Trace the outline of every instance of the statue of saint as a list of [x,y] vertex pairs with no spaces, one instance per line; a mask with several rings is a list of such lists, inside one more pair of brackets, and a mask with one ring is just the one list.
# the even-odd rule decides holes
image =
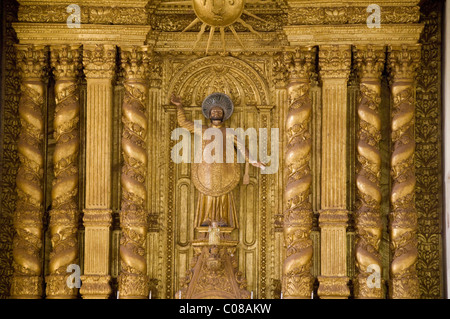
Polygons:
[[[245,153],[245,160],[254,166],[262,169],[266,168],[262,163],[249,158],[249,152],[244,143],[234,136],[232,137],[234,142],[234,162],[228,164],[225,158],[226,151],[225,149],[227,133],[224,123],[232,114],[234,107],[233,103],[227,95],[222,93],[213,93],[206,98],[202,104],[202,112],[204,116],[210,120],[209,125],[201,125],[201,131],[195,132],[195,127],[194,122],[187,120],[185,114],[180,98],[173,95],[170,101],[177,106],[177,117],[179,125],[193,133],[199,133],[203,134],[208,128],[214,128],[218,129],[222,132],[223,140],[223,161],[219,162],[208,162],[203,159],[200,163],[191,163],[192,175],[192,180],[199,193],[194,222],[195,227],[207,227],[216,222],[219,227],[226,227],[237,228],[238,226],[235,204],[232,191],[238,184],[240,180],[240,166],[236,159],[236,151]],[[214,143],[214,135],[210,140],[205,140],[201,137],[202,143],[201,150],[195,150],[203,152],[209,143]]]

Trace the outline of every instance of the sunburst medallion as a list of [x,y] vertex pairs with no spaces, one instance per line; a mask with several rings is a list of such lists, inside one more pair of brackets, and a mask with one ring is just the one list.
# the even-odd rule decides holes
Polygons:
[[195,49],[205,31],[208,25],[210,28],[209,37],[207,43],[206,52],[207,54],[216,29],[220,30],[222,47],[223,51],[226,51],[225,36],[225,30],[226,28],[230,29],[240,45],[245,48],[233,25],[235,23],[240,23],[251,32],[262,38],[261,34],[255,31],[253,27],[242,19],[243,14],[264,22],[267,22],[245,9],[245,0],[189,0],[185,1],[166,2],[168,4],[184,4],[188,3],[192,6],[197,17],[181,32],[187,31],[199,23],[203,23],[202,24],[195,43],[193,49]]

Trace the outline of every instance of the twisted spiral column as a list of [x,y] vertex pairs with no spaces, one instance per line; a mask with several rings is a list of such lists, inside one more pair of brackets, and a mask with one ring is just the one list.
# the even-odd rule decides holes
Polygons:
[[49,268],[50,275],[46,279],[47,285],[46,290],[47,298],[75,298],[77,294],[77,288],[69,288],[66,282],[68,276],[67,267],[71,264],[78,264],[78,246],[77,233],[79,212],[78,207],[78,158],[80,141],[78,128],[80,107],[78,98],[77,73],[79,66],[80,46],[65,46],[51,46],[51,65],[54,70],[55,80],[55,91],[56,105],[54,119],[54,135],[56,142],[53,158],[54,170],[54,177],[51,196],[52,200],[52,209],[50,213],[50,222],[49,226],[52,248],[50,255]]
[[14,271],[11,284],[11,298],[41,298],[42,292],[42,261],[43,209],[44,194],[43,190],[44,156],[43,146],[44,140],[44,119],[43,115],[45,86],[43,80],[45,73],[44,69],[47,62],[47,51],[44,46],[38,46],[16,45],[17,61],[21,75],[21,94],[19,102],[19,113],[21,126],[18,147],[20,163],[16,179],[18,197],[13,222],[16,234],[13,240],[13,267]]
[[381,73],[383,69],[385,57],[384,47],[358,46],[354,52],[355,59],[360,81],[360,93],[357,110],[359,122],[357,130],[357,154],[356,183],[357,189],[356,226],[357,237],[355,247],[357,274],[355,280],[355,298],[383,298],[383,291],[381,281],[379,286],[367,283],[376,266],[381,271],[382,264],[379,249],[382,233],[382,222],[380,209],[381,197],[380,181],[381,171],[381,159],[379,145],[381,138],[381,122],[379,112],[379,107],[381,100]]
[[391,176],[392,180],[391,195],[390,229],[390,245],[392,256],[390,267],[390,298],[396,299],[403,298],[411,299],[420,297],[419,292],[419,283],[416,268],[416,262],[418,257],[417,224],[417,214],[415,206],[415,172],[414,159],[415,145],[414,130],[415,86],[414,81],[415,71],[420,61],[420,45],[415,45],[405,46],[390,46],[389,51],[388,62],[390,67],[391,87],[393,106],[391,117],[391,135],[393,148],[391,158]]
[[123,125],[122,144],[124,162],[121,175],[122,199],[120,218],[121,227],[120,252],[121,272],[119,276],[119,288],[120,298],[147,298],[149,289],[149,281],[147,277],[146,250],[146,238],[148,225],[146,180],[147,172],[147,150],[146,146],[147,128],[147,110],[146,106],[148,95],[148,86],[147,79],[149,70],[150,54],[147,46],[134,47],[121,47],[121,61],[125,76],[124,86],[125,92],[122,107],[122,121]]
[[282,289],[284,298],[288,299],[303,298],[310,298],[312,289],[312,276],[310,270],[313,251],[312,241],[310,237],[312,226],[312,206],[309,198],[312,179],[309,162],[311,154],[311,135],[309,131],[309,127],[311,116],[312,103],[309,93],[309,79],[314,53],[310,47],[286,55],[285,62],[288,66],[289,78],[288,88],[289,108],[287,113],[285,126],[287,142],[285,158],[286,180],[286,186],[284,196],[285,207],[284,216],[284,234],[286,250],[286,257],[283,264],[283,274]]

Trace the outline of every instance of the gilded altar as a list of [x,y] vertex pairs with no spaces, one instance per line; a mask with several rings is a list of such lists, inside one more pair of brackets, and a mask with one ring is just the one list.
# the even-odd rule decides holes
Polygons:
[[[379,0],[380,21],[370,1],[245,0],[221,1],[80,0],[76,4],[61,0],[8,0],[3,2],[2,75],[0,155],[1,170],[0,227],[0,298],[149,298],[203,298],[212,290],[217,298],[298,298],[438,298],[444,297],[442,248],[441,73],[442,1]],[[198,195],[189,163],[174,163],[170,154],[177,142],[171,134],[178,127],[176,107],[169,102],[172,94],[182,97],[188,120],[203,120],[201,102],[212,92],[225,92],[234,102],[234,113],[226,122],[227,127],[257,130],[259,143],[267,154],[279,149],[279,170],[267,175],[250,165],[248,183],[239,183],[232,191],[237,213],[237,228],[198,231],[194,222]],[[80,266],[81,288],[67,285],[69,265]],[[279,141],[260,135],[260,129],[279,129]],[[368,284],[378,270],[379,285]],[[246,167],[240,163],[241,177]]]

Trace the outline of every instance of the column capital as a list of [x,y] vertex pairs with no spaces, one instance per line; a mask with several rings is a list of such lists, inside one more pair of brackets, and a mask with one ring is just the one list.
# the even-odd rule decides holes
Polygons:
[[76,78],[78,74],[81,67],[81,45],[52,45],[50,48],[51,55],[50,56],[51,66],[53,69],[53,73],[55,76],[56,80],[68,79],[72,79]]
[[395,45],[388,46],[388,65],[391,81],[413,81],[416,74],[416,71],[420,63],[421,51],[421,47],[420,43],[415,45]]
[[111,79],[115,76],[116,58],[116,49],[114,45],[83,45],[83,63],[85,71],[86,78],[104,78]]
[[46,68],[48,60],[48,48],[43,45],[22,45],[19,44],[15,45],[16,51],[16,61],[19,68],[22,79],[35,79],[41,81],[45,76],[47,71]]
[[305,47],[297,47],[294,51],[290,51],[284,52],[283,60],[287,70],[287,78],[292,82],[300,79],[305,80],[309,80],[312,71],[314,67],[314,63],[315,59],[316,51],[315,47],[309,46]]
[[343,79],[348,80],[350,72],[351,62],[351,49],[350,45],[321,45],[319,48],[319,65],[320,75],[322,79]]
[[363,81],[371,80],[380,81],[382,72],[384,67],[384,63],[386,55],[386,51],[385,46],[381,45],[358,45],[353,48],[354,58],[359,78]]
[[152,51],[150,46],[120,46],[121,61],[121,65],[124,71],[125,79],[128,80],[143,81],[147,81],[150,73],[150,65],[153,59]]

